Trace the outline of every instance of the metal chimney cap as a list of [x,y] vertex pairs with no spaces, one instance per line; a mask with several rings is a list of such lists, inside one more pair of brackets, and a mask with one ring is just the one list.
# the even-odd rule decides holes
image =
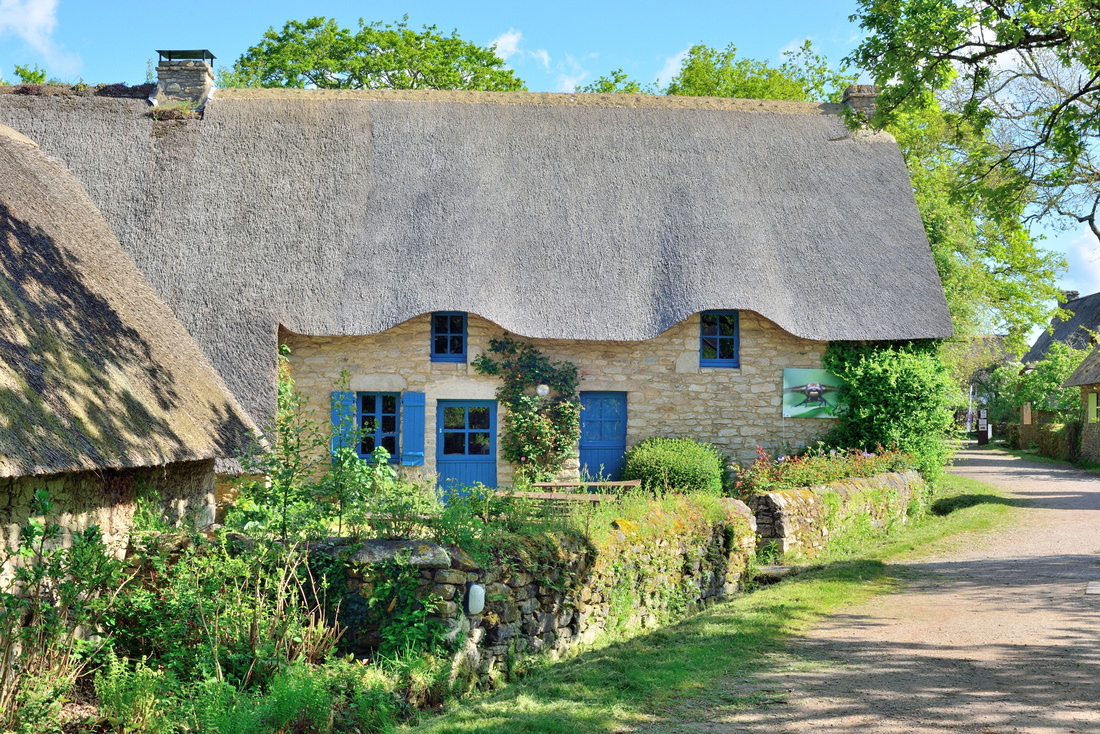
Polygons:
[[212,61],[216,58],[209,50],[203,49],[199,50],[156,50],[160,57],[159,61],[193,60]]

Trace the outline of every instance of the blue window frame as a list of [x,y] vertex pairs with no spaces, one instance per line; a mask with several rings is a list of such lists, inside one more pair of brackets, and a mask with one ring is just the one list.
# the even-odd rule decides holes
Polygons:
[[463,312],[432,312],[431,317],[431,361],[442,362],[466,362],[467,350],[467,314]]
[[398,438],[400,430],[400,395],[396,393],[359,393],[358,398],[358,422],[361,432],[360,455],[365,458],[370,456],[376,447],[382,446],[390,453],[390,462],[396,462],[400,460]]
[[706,311],[701,313],[700,325],[700,367],[720,367],[735,368],[739,367],[739,331],[737,311]]

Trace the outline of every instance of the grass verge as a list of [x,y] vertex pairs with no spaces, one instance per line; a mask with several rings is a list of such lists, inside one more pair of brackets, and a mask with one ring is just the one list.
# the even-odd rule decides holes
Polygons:
[[[674,625],[627,640],[600,642],[565,661],[540,666],[524,678],[504,688],[455,705],[440,716],[424,720],[412,731],[436,734],[477,732],[481,734],[573,732],[626,732],[658,722],[671,707],[701,695],[734,676],[744,677],[762,669],[773,654],[781,651],[787,639],[803,631],[831,612],[897,588],[908,574],[906,569],[889,561],[949,551],[955,542],[1007,522],[1016,510],[993,486],[948,474],[930,514],[885,538],[869,540],[858,549],[848,548],[844,557],[824,557],[820,567],[785,581],[743,596]],[[746,694],[743,705],[755,705],[760,693]]]

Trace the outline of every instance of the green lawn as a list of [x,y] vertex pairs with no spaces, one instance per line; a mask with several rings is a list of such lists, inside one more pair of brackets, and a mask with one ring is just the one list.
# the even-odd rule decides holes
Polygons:
[[723,705],[752,705],[762,693],[747,691],[742,702],[728,682],[760,670],[773,654],[781,651],[787,639],[834,611],[899,587],[913,571],[890,561],[947,551],[962,538],[1009,521],[1018,510],[1002,499],[994,487],[971,480],[948,475],[931,515],[882,540],[869,543],[844,558],[823,558],[821,566],[777,584],[737,598],[673,626],[624,641],[603,642],[562,662],[542,665],[522,679],[502,689],[454,704],[442,715],[424,718],[412,731],[436,733],[603,732],[629,731],[657,718],[672,707],[721,685],[729,692]]

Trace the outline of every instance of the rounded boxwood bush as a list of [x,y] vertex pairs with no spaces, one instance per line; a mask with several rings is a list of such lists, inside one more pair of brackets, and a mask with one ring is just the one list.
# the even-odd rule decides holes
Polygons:
[[707,491],[718,493],[722,491],[725,463],[723,457],[713,445],[696,441],[689,438],[665,438],[656,437],[647,439],[625,453],[622,475],[623,480],[641,479],[643,488],[653,491]]

